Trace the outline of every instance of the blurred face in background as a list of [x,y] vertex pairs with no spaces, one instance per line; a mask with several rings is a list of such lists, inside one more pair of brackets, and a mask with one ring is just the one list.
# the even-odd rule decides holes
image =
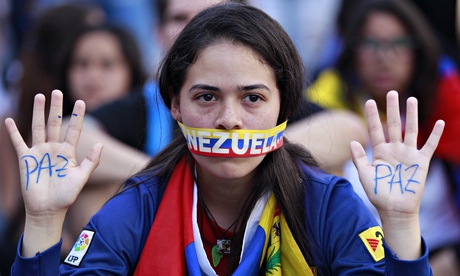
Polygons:
[[83,35],[76,43],[72,56],[68,76],[70,92],[74,100],[80,99],[85,101],[88,110],[93,110],[101,105],[120,98],[128,94],[131,81],[131,75],[129,66],[124,56],[120,45],[116,37],[110,33],[102,31],[95,31]]
[[165,51],[168,51],[171,47],[178,35],[189,21],[196,15],[201,11],[211,6],[226,1],[224,0],[169,0],[168,5],[165,12],[165,19],[163,23],[159,28],[159,38]]
[[394,16],[388,13],[380,12],[373,12],[368,17],[363,27],[360,42],[357,48],[356,57],[356,69],[364,85],[364,89],[375,99],[385,99],[386,93],[390,90],[396,90],[402,93],[406,90],[411,80],[414,64],[414,59],[413,42],[408,34],[404,25]]

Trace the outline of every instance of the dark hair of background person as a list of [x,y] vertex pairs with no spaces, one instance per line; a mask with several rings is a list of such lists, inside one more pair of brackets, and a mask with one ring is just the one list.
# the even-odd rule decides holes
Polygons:
[[[64,48],[59,65],[59,87],[65,95],[69,95],[70,91],[68,76],[77,43],[84,35],[91,33],[102,32],[112,35],[117,41],[124,59],[128,66],[131,77],[131,82],[129,87],[130,93],[139,92],[144,85],[147,79],[147,75],[143,68],[140,50],[136,40],[129,31],[119,26],[103,24],[101,25],[89,25],[81,28],[69,39]],[[67,115],[71,113],[73,108],[75,99],[68,96],[64,96],[63,109],[63,115]]]
[[163,25],[165,23],[166,17],[166,11],[168,7],[168,1],[170,0],[156,0],[155,3],[156,10],[158,18],[158,23],[159,25]]
[[[278,123],[282,123],[294,112],[303,96],[304,85],[303,80],[304,69],[298,53],[292,41],[279,24],[257,8],[237,3],[224,3],[207,9],[196,15],[181,33],[161,64],[158,75],[160,92],[164,102],[171,109],[171,97],[178,97],[188,69],[196,60],[201,52],[208,46],[222,42],[228,42],[249,47],[273,70],[280,93],[281,103]],[[262,193],[267,190],[271,190],[276,197],[280,207],[301,250],[310,263],[314,263],[310,250],[311,246],[305,231],[306,215],[304,197],[305,187],[298,182],[304,176],[297,162],[300,160],[310,165],[317,166],[313,157],[304,148],[290,143],[285,138],[284,146],[268,154],[259,166],[255,184],[243,208],[243,221],[247,220],[252,209]],[[169,178],[176,164],[182,157],[187,156],[191,167],[193,159],[181,134],[176,132],[175,138],[171,144],[153,159],[141,174],[147,173],[165,180]],[[232,250],[229,273],[236,269],[241,251],[245,225],[243,224],[238,227],[234,238],[236,250]]]
[[418,7],[433,28],[442,48],[443,53],[454,59],[458,66],[460,66],[460,44],[457,35],[457,25],[456,21],[457,15],[457,0],[445,0],[441,1],[435,0],[408,0]]
[[43,12],[38,18],[33,28],[26,36],[20,55],[24,70],[22,78],[20,82],[20,95],[18,104],[18,108],[21,112],[17,114],[15,120],[21,133],[26,140],[29,138],[30,128],[32,117],[34,95],[38,93],[42,93],[49,99],[52,90],[58,88],[58,73],[60,60],[64,47],[73,34],[77,32],[81,26],[100,24],[103,20],[103,14],[96,6],[77,4],[64,4],[49,9]]
[[355,60],[356,50],[361,39],[362,28],[370,15],[375,12],[383,12],[395,16],[406,28],[409,35],[413,41],[414,62],[412,78],[407,89],[410,95],[416,97],[419,102],[419,114],[422,124],[428,119],[428,115],[431,111],[432,100],[436,92],[436,88],[438,80],[438,70],[439,54],[438,44],[433,32],[426,20],[416,7],[407,1],[403,0],[354,0],[352,1],[343,1],[343,5],[339,17],[339,23],[344,43],[342,52],[337,62],[337,69],[347,83],[346,93],[349,100],[352,98],[352,93],[360,86],[355,70]]

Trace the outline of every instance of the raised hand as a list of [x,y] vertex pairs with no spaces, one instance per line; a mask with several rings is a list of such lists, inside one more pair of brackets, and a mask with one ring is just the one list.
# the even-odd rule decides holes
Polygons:
[[412,97],[407,100],[405,130],[403,140],[401,119],[399,109],[398,92],[390,91],[387,95],[387,110],[388,142],[386,139],[376,104],[373,100],[367,102],[365,108],[371,142],[373,150],[373,159],[371,165],[369,162],[362,147],[359,143],[352,143],[351,146],[353,162],[357,168],[361,182],[370,201],[377,209],[381,218],[385,234],[389,232],[391,237],[401,234],[415,235],[420,241],[418,215],[422,196],[431,158],[436,148],[444,128],[444,121],[438,121],[425,145],[419,150],[417,146],[418,124],[418,115],[417,100]]
[[[45,125],[45,97],[41,94],[35,95],[32,126],[32,145],[31,149],[25,143],[14,122],[11,118],[6,119],[5,123],[17,153],[20,166],[21,186],[26,212],[26,225],[24,243],[28,237],[32,237],[42,231],[50,231],[49,227],[54,227],[53,231],[60,234],[65,213],[70,206],[76,199],[91,173],[97,166],[99,162],[102,148],[101,144],[94,145],[85,159],[78,166],[75,156],[75,151],[81,131],[85,110],[85,104],[81,101],[76,102],[64,139],[60,141],[62,117],[62,104],[63,94],[56,89],[52,94],[50,109],[47,125]],[[27,236],[32,230],[33,234]]]

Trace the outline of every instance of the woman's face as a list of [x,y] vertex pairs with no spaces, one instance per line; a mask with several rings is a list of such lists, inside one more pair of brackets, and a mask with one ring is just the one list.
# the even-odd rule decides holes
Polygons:
[[93,110],[101,105],[123,97],[129,93],[131,78],[130,68],[122,53],[118,40],[112,34],[101,31],[84,34],[76,43],[72,57],[68,73],[69,87],[73,100],[80,99],[85,101],[88,110]]
[[[189,67],[179,96],[173,99],[171,110],[173,117],[187,126],[197,128],[223,129],[227,130],[236,129],[269,129],[276,126],[280,107],[280,93],[277,87],[274,72],[269,66],[263,63],[261,58],[249,47],[230,43],[222,42],[206,47],[198,56],[196,62]],[[198,155],[194,155],[199,171],[214,179],[250,179],[255,169],[265,156],[242,158],[209,157]]]
[[375,99],[384,98],[387,92],[391,90],[404,91],[410,82],[414,65],[414,55],[412,42],[405,28],[399,20],[391,14],[382,12],[373,12],[368,17],[362,31],[361,41],[356,52],[356,65],[357,71],[363,82],[365,88]]

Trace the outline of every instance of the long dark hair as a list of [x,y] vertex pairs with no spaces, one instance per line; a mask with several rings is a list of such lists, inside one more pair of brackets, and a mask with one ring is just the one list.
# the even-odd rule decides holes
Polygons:
[[[73,55],[77,43],[83,36],[87,34],[101,32],[109,34],[115,38],[120,48],[122,55],[128,66],[131,77],[131,82],[129,85],[129,92],[135,92],[141,90],[147,79],[147,75],[143,68],[139,47],[132,34],[122,27],[114,25],[103,24],[99,25],[82,27],[69,41],[61,57],[60,68],[60,87],[65,94],[69,95],[70,91],[68,77],[68,73],[70,69]],[[72,110],[75,99],[68,96],[64,98],[64,114],[69,114]]]
[[352,94],[356,92],[360,83],[356,74],[355,63],[356,48],[361,38],[362,28],[371,14],[375,12],[383,12],[391,15],[395,17],[406,27],[408,34],[413,40],[414,48],[415,60],[414,70],[412,74],[412,78],[407,89],[407,96],[413,96],[418,99],[420,108],[419,109],[420,119],[423,124],[426,121],[429,113],[432,109],[432,101],[435,93],[438,80],[438,70],[439,52],[437,42],[433,32],[423,16],[417,8],[407,1],[403,0],[367,0],[362,1],[353,1],[357,2],[352,11],[347,13],[346,19],[342,18],[342,34],[344,38],[344,47],[337,63],[337,69],[347,84],[346,92],[347,94],[347,99],[351,100]]
[[[197,15],[185,28],[181,33],[163,61],[159,70],[159,86],[161,95],[166,105],[170,108],[172,98],[178,96],[190,65],[194,63],[199,55],[206,47],[224,41],[244,45],[254,50],[266,64],[270,66],[274,72],[281,99],[280,113],[278,119],[278,123],[284,122],[294,111],[303,96],[304,85],[303,80],[304,71],[297,51],[291,40],[279,24],[257,8],[237,3],[225,3],[208,8]],[[244,221],[248,220],[250,213],[261,194],[268,190],[273,192],[295,238],[305,257],[311,261],[310,246],[306,232],[306,215],[304,198],[305,186],[298,183],[302,180],[306,180],[299,166],[299,161],[316,167],[316,163],[308,151],[300,146],[289,143],[286,138],[283,147],[266,155],[259,167],[253,188],[243,209],[245,214]],[[182,134],[177,132],[174,139],[168,147],[154,158],[142,173],[165,179],[169,178],[178,160],[186,156],[191,164],[193,158],[188,149]],[[241,223],[232,243],[232,249],[229,273],[236,269],[241,250],[245,224]]]

